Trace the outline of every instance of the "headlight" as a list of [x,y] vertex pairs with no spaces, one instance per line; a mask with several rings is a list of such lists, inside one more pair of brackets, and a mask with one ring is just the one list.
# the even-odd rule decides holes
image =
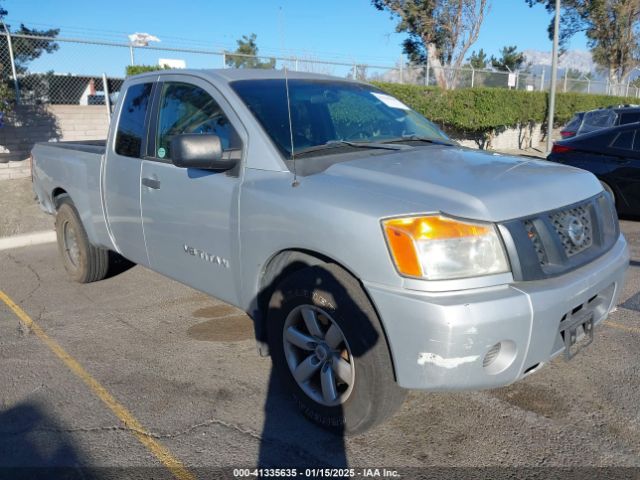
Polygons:
[[464,222],[440,216],[422,216],[390,219],[382,221],[390,253],[399,272],[405,276],[422,278],[430,280],[440,280],[471,277],[508,272],[509,266],[498,232],[493,224]]

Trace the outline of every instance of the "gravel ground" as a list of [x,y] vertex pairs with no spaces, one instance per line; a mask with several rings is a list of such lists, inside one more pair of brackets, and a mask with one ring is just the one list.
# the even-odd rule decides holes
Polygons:
[[31,181],[29,177],[24,179],[4,180],[0,182],[0,237],[4,237],[38,231],[49,230],[53,230],[53,218],[42,211],[34,199],[34,194],[31,188]]

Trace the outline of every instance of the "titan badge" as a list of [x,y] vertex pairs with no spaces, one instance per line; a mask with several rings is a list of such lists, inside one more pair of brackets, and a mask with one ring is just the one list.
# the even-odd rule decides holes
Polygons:
[[186,245],[183,245],[184,252],[188,254],[214,264],[219,265],[225,268],[230,268],[230,264],[228,260],[224,258],[217,256],[196,248]]

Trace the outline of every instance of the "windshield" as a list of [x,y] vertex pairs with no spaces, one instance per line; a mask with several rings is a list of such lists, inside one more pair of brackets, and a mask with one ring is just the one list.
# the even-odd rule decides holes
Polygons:
[[608,127],[613,126],[615,123],[617,116],[616,112],[609,109],[604,109],[600,110],[596,110],[585,113],[583,123],[579,133],[582,134]]
[[[449,142],[448,137],[435,125],[393,97],[371,86],[341,81],[292,79],[288,80],[294,154],[305,151],[320,155],[329,153],[329,149],[313,148],[320,146],[348,148],[349,143],[382,143],[386,141],[400,141],[404,138],[409,142],[421,139]],[[291,158],[291,133],[289,129],[289,113],[287,107],[287,95],[284,79],[265,79],[261,80],[244,80],[232,82],[231,86],[257,118],[271,139],[285,157]]]

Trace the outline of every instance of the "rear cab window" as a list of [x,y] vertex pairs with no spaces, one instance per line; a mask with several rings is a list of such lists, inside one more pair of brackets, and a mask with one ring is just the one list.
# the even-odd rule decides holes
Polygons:
[[127,90],[122,105],[116,134],[115,147],[116,154],[128,157],[141,158],[144,152],[142,151],[146,125],[145,121],[150,102],[153,83],[142,83],[130,86]]

